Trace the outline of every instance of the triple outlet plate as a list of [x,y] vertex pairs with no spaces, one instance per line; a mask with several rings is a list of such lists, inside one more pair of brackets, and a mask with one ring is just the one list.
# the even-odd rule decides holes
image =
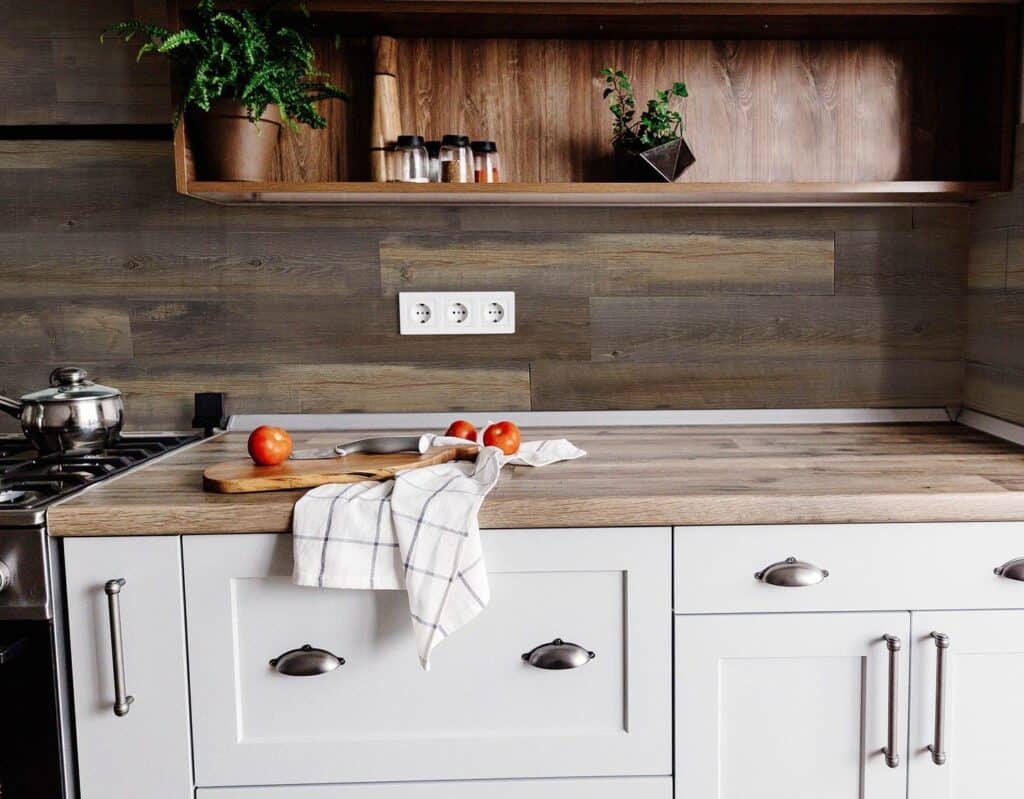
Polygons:
[[399,292],[400,334],[405,335],[449,335],[510,334],[515,333],[515,292],[504,291],[476,291],[472,292]]

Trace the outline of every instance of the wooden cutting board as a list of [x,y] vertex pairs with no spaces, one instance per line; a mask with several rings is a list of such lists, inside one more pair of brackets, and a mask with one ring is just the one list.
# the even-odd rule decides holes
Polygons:
[[436,465],[455,460],[474,460],[477,453],[477,446],[458,446],[454,447],[432,447],[422,454],[413,453],[375,454],[357,453],[341,457],[318,460],[289,460],[277,466],[257,466],[249,459],[239,460],[213,465],[203,471],[204,490],[220,493],[249,493],[314,487],[331,483],[346,483],[391,479],[400,471]]

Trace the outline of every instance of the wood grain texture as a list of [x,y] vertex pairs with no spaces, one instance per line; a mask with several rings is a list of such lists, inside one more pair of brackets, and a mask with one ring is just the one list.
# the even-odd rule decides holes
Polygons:
[[311,488],[327,484],[341,484],[392,479],[400,472],[438,465],[455,460],[476,460],[477,446],[462,447],[434,447],[423,453],[374,454],[356,453],[337,458],[317,460],[288,460],[275,466],[258,466],[247,457],[207,466],[203,471],[203,485],[205,490],[223,494],[236,494]]
[[777,233],[689,234],[648,234],[638,237],[624,234],[556,234],[533,237],[486,235],[464,235],[440,237],[389,237],[381,243],[382,288],[386,293],[444,288],[456,273],[463,288],[489,289],[496,285],[529,293],[570,293],[579,296],[637,294],[831,294],[833,290],[833,238],[828,234]]
[[958,403],[963,368],[961,362],[892,359],[880,361],[758,359],[754,361],[731,362],[725,361],[660,363],[536,362],[531,365],[532,408],[536,410],[560,410],[705,408],[890,407],[941,406]]
[[969,295],[966,326],[964,400],[966,406],[1012,422],[1024,423],[1024,277],[1024,169],[1020,146],[1024,139],[1024,126],[1017,126],[1018,153],[1012,192],[981,201],[973,207],[970,216],[970,248],[968,260]]
[[941,229],[916,228],[910,231],[839,231],[836,235],[836,292],[840,294],[893,295],[962,294],[964,289],[964,265],[968,251],[967,214],[957,213],[952,224]]
[[166,0],[96,0],[84,3],[71,0],[41,0],[28,6],[11,1],[0,10],[0,76],[0,125],[55,124],[171,124],[168,67],[163,60],[150,57],[136,64],[137,39],[127,46],[112,39],[101,45],[98,38],[103,28],[134,16],[156,24],[167,25]]
[[[589,453],[584,458],[539,469],[509,467],[480,510],[482,528],[856,522],[898,522],[1024,520],[1024,450],[959,425],[940,425],[754,426],[650,428],[540,428],[526,431],[525,439],[567,437]],[[246,434],[236,433],[205,442],[50,508],[47,529],[56,536],[217,533],[290,531],[292,506],[302,492],[277,492],[240,496],[215,495],[202,490],[202,471],[207,465],[243,455]],[[340,432],[297,435],[296,446],[333,445],[350,434]],[[629,464],[633,479],[621,480],[623,451],[634,453]]]
[[719,361],[730,364],[770,359],[807,363],[823,360],[882,360],[887,359],[959,362],[962,353],[963,315],[958,296],[922,297],[880,297],[727,297],[711,305],[702,298],[617,298],[595,297],[591,299],[592,356],[595,361],[674,363]]
[[[948,360],[964,316],[955,303],[966,266],[951,255],[965,245],[968,209],[792,208],[610,209],[556,208],[540,215],[538,209],[261,207],[223,208],[176,196],[167,142],[18,142],[0,143],[0,316],[8,337],[0,346],[0,392],[17,395],[42,384],[51,367],[79,359],[100,381],[126,389],[130,429],[189,427],[194,391],[224,390],[230,412],[282,411],[524,409],[532,407],[680,408],[932,405],[960,400],[959,367]],[[517,290],[517,334],[513,336],[399,338],[394,292],[407,288]],[[596,362],[624,342],[630,358]],[[652,297],[654,312],[627,301]],[[0,429],[13,432],[16,423],[3,417]]]

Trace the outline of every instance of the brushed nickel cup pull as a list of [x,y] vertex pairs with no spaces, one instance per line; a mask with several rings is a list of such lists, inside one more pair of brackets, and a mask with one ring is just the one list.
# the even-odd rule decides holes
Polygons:
[[574,643],[564,641],[557,637],[552,642],[540,645],[521,656],[523,661],[536,668],[547,670],[561,670],[578,668],[588,663],[596,657],[596,653]]
[[756,580],[772,585],[783,587],[802,587],[814,585],[819,583],[829,576],[829,571],[807,562],[801,561],[791,556],[782,561],[773,563],[754,574]]
[[995,575],[1003,577],[1011,580],[1024,582],[1024,558],[1016,558],[1008,561],[1002,565],[997,567],[993,570]]
[[945,728],[945,703],[946,659],[950,643],[948,635],[933,631],[929,636],[934,640],[936,648],[936,680],[935,703],[934,740],[928,747],[934,764],[940,766],[946,762],[947,756],[944,748]]
[[122,634],[121,615],[119,603],[119,595],[126,583],[125,578],[116,578],[105,583],[104,590],[107,594],[115,697],[113,711],[116,716],[121,717],[127,715],[134,700],[133,696],[127,695],[126,690]]
[[888,652],[888,713],[887,742],[882,751],[885,757],[885,764],[891,768],[897,768],[900,762],[897,743],[898,729],[898,690],[899,668],[899,653],[901,649],[901,638],[887,634],[883,636]]
[[287,676],[317,676],[328,673],[345,664],[345,659],[332,653],[327,650],[314,647],[309,644],[305,644],[299,648],[290,650],[270,660],[269,665],[273,667],[280,673]]

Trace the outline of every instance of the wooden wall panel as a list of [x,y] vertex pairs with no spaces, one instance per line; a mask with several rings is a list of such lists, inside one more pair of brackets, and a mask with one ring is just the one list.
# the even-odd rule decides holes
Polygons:
[[596,234],[578,235],[566,233],[529,237],[479,234],[438,237],[389,237],[381,243],[382,284],[386,294],[402,290],[434,290],[450,285],[454,278],[462,287],[486,289],[499,285],[522,292],[591,295],[724,294],[832,294],[834,270],[834,236],[826,233],[733,233],[726,235],[699,233]]
[[[969,282],[970,292],[967,321],[965,403],[970,407],[1024,425],[1024,256],[1024,177],[1018,171],[1012,192],[980,202],[972,209],[969,263]],[[1024,125],[1018,128],[1017,153],[1023,152]]]
[[[0,144],[0,390],[15,395],[43,385],[50,367],[78,359],[100,380],[127,390],[129,428],[188,427],[193,391],[223,390],[232,411],[458,410],[497,408],[682,408],[937,405],[961,400],[963,305],[958,287],[966,278],[968,209],[784,208],[572,209],[221,207],[175,195],[169,142],[19,142]],[[401,338],[397,334],[395,291],[406,288],[516,289],[519,334],[505,337]],[[4,418],[0,430],[16,429]]]
[[101,46],[98,36],[108,25],[135,17],[160,25],[167,25],[166,0],[110,0],[79,2],[68,0],[37,0],[30,4],[10,1],[0,4],[0,112],[0,125],[54,124],[169,124],[171,120],[167,65],[160,59],[148,59],[136,65],[137,42],[126,46],[112,40]]
[[[609,145],[611,116],[601,99],[601,67],[623,68],[632,77],[640,106],[657,89],[685,79],[694,101],[685,108],[686,135],[697,160],[681,181],[823,181],[898,180],[961,176],[959,107],[955,101],[936,103],[933,91],[916,97],[911,85],[943,86],[943,99],[960,92],[960,52],[939,39],[920,42],[764,41],[434,39],[399,39],[399,86],[404,127],[433,139],[452,132],[497,140],[507,180],[524,182],[600,180],[613,175]],[[529,64],[545,63],[544,70],[530,69]],[[941,152],[934,142],[948,143]]]

